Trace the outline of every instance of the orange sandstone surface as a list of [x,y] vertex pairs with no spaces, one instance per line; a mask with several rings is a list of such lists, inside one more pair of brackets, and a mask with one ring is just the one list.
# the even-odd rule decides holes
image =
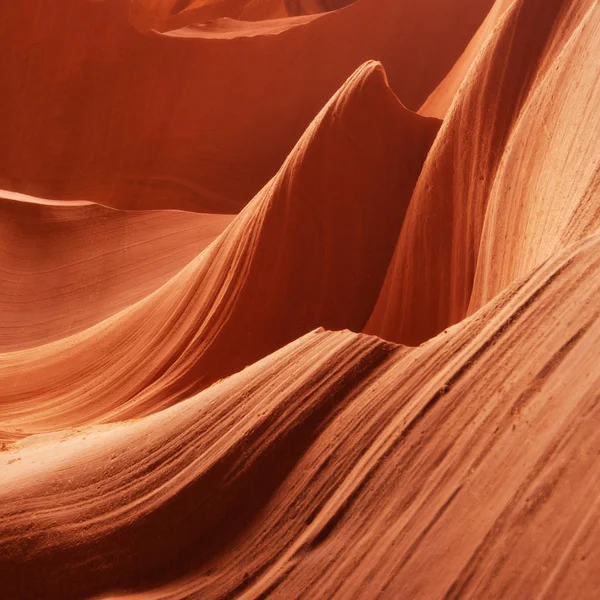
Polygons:
[[0,451],[0,599],[234,599],[599,598],[600,587],[600,4],[593,0],[30,0],[0,6]]

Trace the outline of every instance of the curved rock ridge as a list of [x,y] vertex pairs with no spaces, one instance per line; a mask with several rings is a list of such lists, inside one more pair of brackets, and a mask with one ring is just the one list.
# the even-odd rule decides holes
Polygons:
[[382,66],[370,61],[357,70],[318,115],[281,168],[280,172],[229,225],[222,235],[182,271],[154,293],[120,313],[76,335],[37,348],[0,355],[0,387],[6,391],[0,409],[0,428],[6,437],[100,421],[110,421],[142,415],[160,409],[235,372],[321,324],[332,329],[347,328],[360,331],[371,312],[383,280],[415,181],[440,123],[436,120],[420,117],[404,108],[389,88]]
[[[572,43],[572,37],[583,35],[583,21],[596,20],[598,4],[589,0],[519,0],[510,7],[474,64],[452,107],[428,156],[413,195],[389,271],[376,307],[365,331],[405,344],[416,345],[463,318],[468,313],[480,248],[484,223],[494,188],[502,189],[504,179],[510,187],[513,174],[503,167],[512,152],[514,169],[518,160],[534,159],[533,147],[554,148],[536,169],[560,170],[566,187],[583,173],[589,180],[597,164],[597,155],[592,158],[591,168],[585,165],[587,147],[592,153],[596,147],[592,141],[598,127],[598,111],[591,105],[579,122],[582,99],[594,96],[597,83],[597,68],[593,68],[594,58],[584,61],[588,73],[575,75],[587,89],[575,100],[576,93],[560,92],[574,100],[573,111],[555,105],[548,111],[564,110],[564,114],[572,114],[573,123],[581,123],[592,130],[584,138],[582,151],[570,152],[561,136],[545,140],[549,133],[532,113],[525,154],[512,147],[514,129],[527,127],[522,123],[532,98],[543,95],[551,69],[560,70],[561,57]],[[516,222],[521,218],[518,204],[525,199],[515,194],[510,210]],[[588,35],[577,51],[594,54],[596,46]],[[591,197],[587,207],[594,211],[595,200]],[[512,279],[505,277],[501,285],[506,286]],[[536,265],[536,260],[529,260],[528,269]],[[499,195],[496,202],[503,203],[506,197]],[[557,207],[560,199],[547,201]],[[497,284],[494,294],[503,288]],[[568,153],[569,162],[562,161]]]
[[535,599],[598,600],[600,587],[600,2],[595,0],[31,0],[0,5],[0,600],[293,600]]
[[477,58],[478,54],[482,51],[507,9],[513,4],[515,0],[496,0],[487,16],[471,40],[463,53],[446,76],[426,100],[419,110],[419,114],[443,119],[447,113],[455,97],[460,86],[467,76],[469,70]]
[[141,419],[39,436],[5,447],[0,464],[0,573],[5,591],[11,598],[61,597],[148,598],[296,597],[302,593],[314,597],[404,598],[457,596],[516,597],[584,597],[600,583],[593,555],[600,510],[596,492],[600,481],[596,358],[600,347],[600,312],[595,300],[600,292],[600,235],[595,235],[569,246],[468,319],[417,349],[400,348],[377,338],[347,332],[314,331],[237,374],[175,406]]
[[154,29],[158,31],[167,31],[187,26],[191,24],[200,24],[223,18],[228,18],[243,21],[259,21],[271,19],[282,19],[293,16],[323,12],[316,7],[306,13],[299,8],[298,12],[290,12],[286,0],[220,0],[216,1],[198,0],[132,0],[130,18],[136,27],[144,29]]
[[522,276],[562,247],[600,229],[600,211],[597,204],[600,194],[600,76],[600,7],[593,3],[527,102],[512,132],[490,195],[479,251],[474,287],[470,302],[470,312],[475,311],[515,279]]
[[[16,599],[23,592],[20,583],[37,567],[47,573],[27,590],[25,597],[39,593],[50,599],[66,594],[75,599],[116,587],[131,588],[134,579],[144,577],[149,564],[153,563],[157,574],[163,570],[165,557],[177,573],[179,560],[198,559],[196,552],[216,552],[227,538],[234,538],[273,492],[320,429],[359,388],[367,375],[381,364],[395,347],[375,338],[365,338],[349,332],[323,333],[311,332],[285,348],[193,398],[146,418],[77,432],[63,432],[30,438],[24,445],[32,460],[14,453],[15,447],[0,456],[3,480],[0,572],[4,591]],[[28,490],[29,484],[40,490],[51,482],[41,475],[53,471],[44,456],[66,470],[52,501],[63,499],[72,519],[60,523],[36,501],[36,493]],[[83,437],[87,447],[79,456],[90,465],[84,484],[95,490],[97,504],[66,497],[75,489],[68,482],[72,454]],[[285,374],[298,385],[283,403],[277,392],[271,397],[261,395],[273,383],[277,388]],[[105,468],[103,476],[92,467],[112,447],[110,473]],[[216,485],[231,489],[233,504],[211,494]],[[17,462],[26,475],[13,477],[11,467]],[[40,518],[32,528],[31,513],[38,505]],[[77,570],[76,580],[66,576],[69,564]],[[22,498],[21,510],[16,510],[9,498]],[[159,553],[152,540],[160,537],[162,549]],[[46,515],[55,522],[50,532]],[[229,531],[223,535],[216,531],[221,526]],[[103,567],[107,558],[112,566],[108,570]],[[139,548],[131,554],[133,539]]]
[[138,209],[175,208],[204,212],[237,213],[272,177],[319,110],[355,69],[370,58],[380,60],[385,67],[393,90],[408,108],[417,109],[451,68],[492,5],[492,0],[425,0],[417,3],[392,0],[361,0],[344,9],[316,15],[251,24],[250,30],[227,18],[210,27],[190,28],[166,35],[134,29],[129,21],[129,0],[34,0],[2,3],[0,17],[0,113],[11,117],[0,121],[0,188],[46,198],[89,200],[119,208]]
[[91,203],[49,201],[0,191],[0,352],[8,352],[44,344],[83,330],[131,305],[157,289],[189,263],[224,230],[233,217],[226,215],[207,215],[174,211],[119,211]]
[[193,22],[200,23],[221,18],[230,18],[243,21],[258,21],[268,19],[278,19],[296,16],[314,14],[336,10],[344,7],[357,0],[131,0],[131,18],[139,26],[164,31],[188,25]]

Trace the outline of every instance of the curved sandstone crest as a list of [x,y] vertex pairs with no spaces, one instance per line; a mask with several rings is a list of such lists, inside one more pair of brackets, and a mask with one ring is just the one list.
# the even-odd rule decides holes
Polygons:
[[[243,371],[173,407],[143,419],[32,438],[12,446],[2,457],[0,574],[8,597],[80,597],[153,585],[159,588],[139,598],[228,597],[258,598],[269,592],[277,597],[297,597],[301,592],[321,598],[353,596],[357,590],[366,597],[442,597],[446,593],[503,598],[549,593],[554,597],[580,597],[599,584],[597,570],[583,561],[593,560],[600,508],[596,491],[600,482],[597,354],[600,350],[600,310],[595,300],[600,292],[600,237],[596,235],[566,249],[459,326],[414,350],[397,347],[373,337],[344,332],[312,332]],[[513,552],[502,552],[508,540]],[[111,597],[136,597],[114,592]]]
[[[597,3],[586,0],[519,0],[506,12],[471,69],[450,110],[421,172],[383,289],[366,331],[406,344],[418,344],[466,316],[471,302],[474,309],[482,304],[470,296],[483,293],[474,288],[475,270],[500,268],[500,253],[486,249],[499,234],[510,238],[528,258],[522,270],[513,269],[484,299],[489,299],[514,279],[530,270],[561,245],[561,228],[574,228],[565,239],[572,241],[598,226],[596,175],[600,166],[598,102],[598,25],[600,18]],[[532,229],[528,239],[523,239],[521,227]],[[511,253],[503,261],[524,260]],[[496,219],[513,220],[509,223],[497,223]],[[586,221],[569,225],[569,219]],[[541,109],[553,116],[544,118]],[[489,225],[484,236],[484,221]]]
[[420,114],[441,118],[445,116],[460,86],[478,55],[482,51],[489,39],[491,34],[500,21],[505,12],[516,0],[496,0],[488,14],[462,54],[450,71],[431,94],[419,110]]
[[0,352],[6,352],[44,344],[73,334],[99,322],[151,293],[177,273],[218,236],[232,219],[230,215],[208,215],[170,211],[149,211],[133,212],[117,211],[90,203],[47,201],[0,191],[0,310],[2,317],[0,324]]
[[424,0],[416,3],[393,0],[360,0],[343,9],[321,14],[244,24],[227,18],[165,34],[150,31],[130,15],[131,0],[33,0],[2,4],[0,16],[0,114],[11,116],[0,120],[0,188],[47,198],[86,200],[127,209],[177,208],[202,212],[237,213],[274,175],[315,115],[355,69],[371,58],[383,62],[393,90],[407,107],[416,110],[452,66],[489,10],[493,0]]
[[[388,86],[383,69],[376,63],[366,63],[351,77],[314,120],[278,173],[232,222],[218,239],[155,293],[89,329],[47,345],[0,356],[0,385],[5,391],[0,416],[6,436],[131,417],[158,410],[246,366],[315,327],[362,329],[373,307],[419,171],[440,122],[415,115],[401,105]],[[101,360],[89,363],[90,353]]]
[[520,117],[511,134],[499,173],[491,190],[482,235],[474,287],[469,310],[475,310],[498,293],[513,280],[525,274],[562,247],[591,233],[600,227],[597,193],[600,188],[600,121],[597,108],[600,104],[600,87],[598,61],[600,54],[600,12],[593,2],[554,60],[523,108]]
[[258,21],[270,19],[277,19],[318,13],[336,10],[352,3],[357,0],[131,0],[130,16],[135,23],[142,26],[159,30],[165,30],[177,28],[195,22],[200,23],[221,18],[231,18],[242,21]]
[[15,600],[169,600],[530,598],[596,600],[600,586],[600,83],[600,6],[596,0],[60,0],[30,0],[0,7],[0,291],[0,597]]

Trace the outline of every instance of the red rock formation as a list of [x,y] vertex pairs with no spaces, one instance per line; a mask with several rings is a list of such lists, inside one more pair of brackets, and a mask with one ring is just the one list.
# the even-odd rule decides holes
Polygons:
[[[315,1],[32,0],[0,7],[0,184],[11,191],[0,191],[0,599],[18,600],[288,599],[545,598],[596,600],[599,588],[600,502],[600,7],[597,0],[359,0],[355,3]],[[233,214],[176,211],[174,207]]]
[[0,191],[0,310],[2,317],[0,324],[0,351],[5,352],[43,344],[66,337],[89,327],[140,300],[158,288],[177,273],[220,234],[233,217],[226,215],[206,215],[173,211],[135,212],[118,211],[87,202],[45,201]]
[[600,12],[596,4],[591,3],[586,13],[576,12],[577,27],[568,29],[571,35],[548,62],[544,75],[528,98],[506,146],[501,167],[491,190],[481,240],[474,287],[470,303],[470,311],[476,310],[514,280],[526,274],[561,248],[597,230],[600,225],[600,213],[598,209],[598,191],[600,187],[600,119],[598,115],[600,92],[598,61],[600,54]]
[[[510,153],[514,154],[512,133],[520,125],[530,97],[540,94],[552,69],[560,68],[561,54],[567,52],[573,36],[578,36],[584,20],[598,19],[596,3],[585,0],[568,2],[561,0],[520,0],[512,5],[470,72],[468,80],[459,92],[423,168],[413,196],[383,289],[366,331],[401,343],[418,344],[465,317],[468,311],[478,259],[484,225],[492,191],[507,175],[503,162]],[[548,132],[536,122],[535,127],[540,143],[556,148],[552,155],[555,163],[544,162],[545,169],[560,169],[566,167],[559,155],[569,151],[560,136],[542,143]],[[593,57],[588,62],[584,83],[589,87],[579,98],[587,98],[597,81],[597,69],[592,68]],[[584,149],[572,161],[564,175],[565,180],[571,182],[578,179]],[[589,114],[575,119],[592,120],[591,133],[582,143],[587,149],[597,130],[598,122],[593,106],[588,106]],[[593,173],[598,164],[597,150],[589,170]],[[531,152],[537,143],[529,138],[526,152]],[[587,209],[594,211],[594,197],[589,197]],[[515,202],[524,202],[522,197],[515,197]],[[535,266],[536,261],[529,261],[529,267]],[[521,177],[523,184],[530,179]],[[504,286],[512,280],[505,278]]]
[[6,390],[0,413],[5,438],[24,432],[45,431],[88,423],[134,417],[163,408],[242,368],[321,324],[329,328],[362,329],[375,303],[414,184],[439,122],[415,115],[401,105],[388,86],[382,67],[368,62],[353,75],[316,118],[277,174],[212,245],[156,292],[93,327],[48,345],[0,356],[0,386]]
[[48,198],[87,200],[122,208],[179,208],[204,212],[237,213],[276,172],[315,115],[355,69],[371,58],[383,62],[395,93],[408,108],[417,109],[452,66],[491,5],[492,0],[460,0],[461,14],[457,14],[457,0],[429,0],[412,4],[393,0],[362,0],[344,9],[319,15],[249,24],[224,19],[210,26],[192,27],[168,34],[135,30],[129,22],[129,0],[33,0],[2,4],[0,16],[0,113],[11,117],[0,121],[0,188]]
[[506,10],[513,4],[515,0],[496,0],[492,8],[463,53],[443,80],[427,99],[418,113],[428,116],[434,116],[442,119],[446,114],[469,70],[488,41],[494,29],[498,24]]
[[353,596],[399,598],[481,595],[491,598],[549,596],[591,598],[599,581],[594,556],[600,511],[596,493],[600,481],[597,355],[600,349],[597,297],[600,292],[599,235],[571,246],[505,292],[470,319],[416,349],[403,349],[373,337],[344,332],[312,332],[237,374],[175,406],[139,420],[33,437],[4,451],[0,495],[0,575],[5,594],[10,598],[63,597],[147,598],[296,597],[302,594],[320,598]]
[[336,10],[352,3],[357,0],[131,0],[131,14],[136,22],[143,23],[147,26],[163,31],[194,22],[200,23],[220,18],[231,18],[244,21],[256,21],[312,14]]

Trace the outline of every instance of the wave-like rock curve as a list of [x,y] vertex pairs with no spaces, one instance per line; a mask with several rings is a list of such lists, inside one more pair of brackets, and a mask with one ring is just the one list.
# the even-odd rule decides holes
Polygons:
[[232,219],[230,215],[207,215],[174,211],[119,211],[84,202],[46,201],[0,191],[0,310],[2,317],[0,324],[0,352],[14,351],[45,344],[77,333],[107,318],[150,294],[179,272],[221,233]]
[[[490,200],[494,190],[514,187],[514,169],[526,168],[525,161],[537,162],[537,144],[547,153],[546,160],[535,163],[537,168],[560,173],[567,186],[580,178],[582,168],[588,181],[598,164],[595,137],[599,122],[597,112],[591,103],[587,109],[577,103],[596,93],[597,73],[593,58],[584,62],[584,74],[576,73],[576,77],[586,89],[569,95],[567,84],[562,92],[574,105],[562,109],[589,128],[581,140],[582,150],[574,152],[566,164],[563,159],[570,151],[568,142],[560,135],[548,137],[548,130],[526,103],[537,94],[547,105],[552,102],[553,91],[544,92],[551,69],[560,70],[561,57],[571,43],[572,36],[583,35],[582,21],[598,18],[597,4],[588,0],[518,0],[506,13],[471,70],[454,103],[426,160],[414,193],[385,283],[366,331],[405,344],[419,344],[468,314],[481,245],[491,242],[481,236],[488,213],[506,201],[505,194]],[[515,222],[526,218],[520,205],[526,198],[515,193],[506,205]],[[530,121],[527,142],[521,134],[520,148],[513,148],[515,128],[524,128],[523,119]],[[551,182],[548,188],[548,211],[558,211],[558,195],[550,199]],[[550,254],[546,253],[527,263],[530,269]],[[589,37],[580,52],[594,52]],[[495,286],[495,294],[512,280],[505,276],[501,286]],[[583,210],[594,210],[593,194]],[[527,182],[530,178],[522,170],[520,181]],[[588,170],[584,165],[587,156],[593,157]],[[501,229],[507,235],[515,235],[515,230]],[[506,169],[507,156],[512,156],[512,164]],[[544,204],[536,204],[534,210],[544,210]],[[592,36],[596,26],[591,24]]]
[[[490,599],[545,594],[579,597],[598,583],[593,544],[600,511],[595,492],[600,479],[597,400],[598,374],[593,371],[600,344],[600,315],[594,300],[600,292],[600,238],[596,235],[567,248],[469,319],[417,349],[404,349],[375,338],[346,332],[312,332],[238,374],[163,412],[120,424],[32,437],[5,450],[0,467],[4,484],[0,492],[0,572],[5,592],[12,598],[81,598],[110,592],[110,598],[150,598],[295,597],[300,593],[323,597],[437,597],[485,593]],[[137,589],[142,595],[117,591]]]
[[[0,387],[7,389],[0,410],[0,422],[5,436],[138,416],[161,409],[246,366],[317,326],[361,330],[374,306],[415,181],[440,122],[413,114],[401,105],[389,87],[383,69],[376,63],[367,63],[357,71],[322,110],[275,177],[233,221],[217,240],[159,290],[118,314],[78,334],[34,349],[0,355]],[[90,354],[100,359],[90,363]]]
[[0,188],[46,198],[87,200],[124,209],[177,209],[236,214],[274,175],[315,115],[355,69],[369,59],[379,60],[385,67],[392,89],[406,106],[415,111],[446,74],[491,6],[492,0],[438,0],[407,3],[394,0],[361,0],[340,11],[245,25],[227,18],[205,27],[190,27],[167,34],[135,29],[130,22],[129,0],[33,0],[1,4],[0,18],[0,114],[11,116],[0,120]]

